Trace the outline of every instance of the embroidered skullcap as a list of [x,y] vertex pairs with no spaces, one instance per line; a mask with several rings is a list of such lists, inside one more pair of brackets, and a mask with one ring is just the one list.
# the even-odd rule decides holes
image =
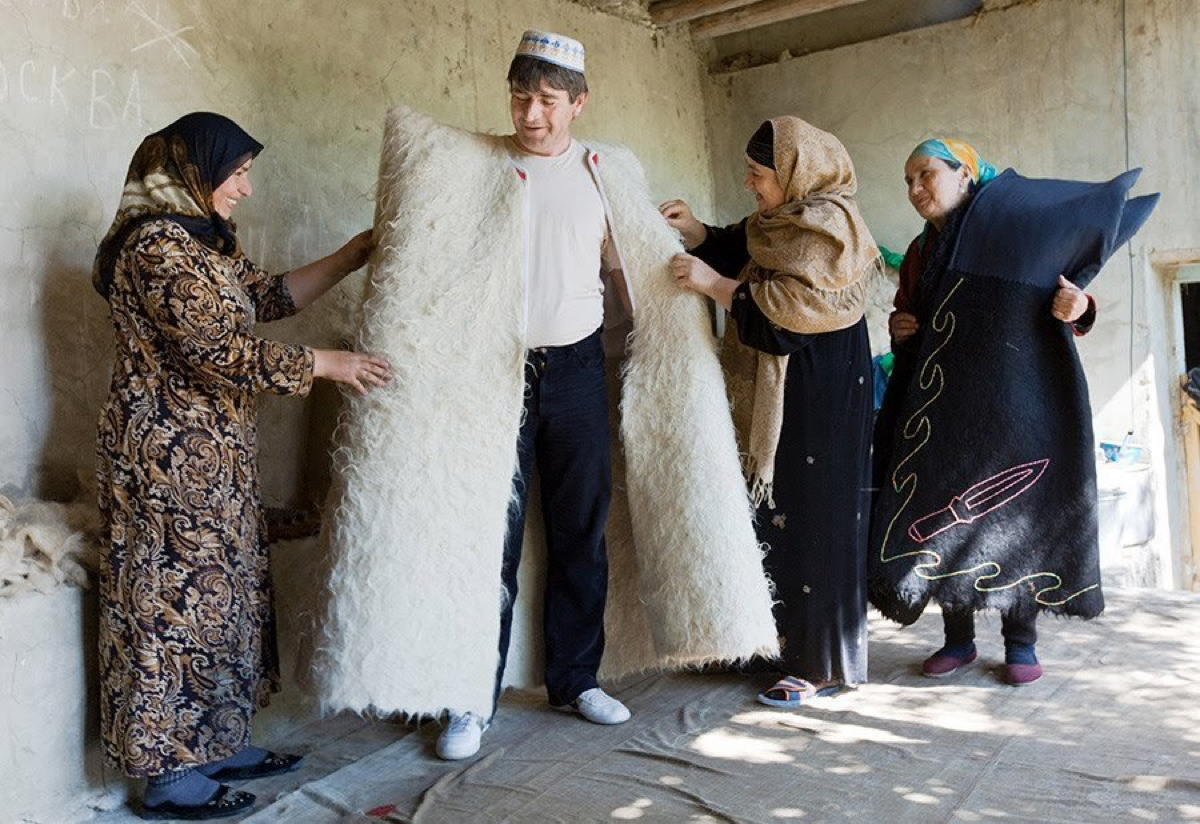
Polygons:
[[517,56],[523,55],[554,64],[583,74],[585,70],[585,50],[581,43],[571,38],[558,34],[527,29],[522,36],[516,52]]

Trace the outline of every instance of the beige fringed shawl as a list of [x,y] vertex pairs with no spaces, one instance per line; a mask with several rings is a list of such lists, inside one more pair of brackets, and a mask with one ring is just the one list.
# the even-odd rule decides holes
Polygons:
[[[864,313],[868,288],[868,273],[880,254],[853,198],[857,182],[850,157],[838,138],[795,117],[773,118],[775,171],[788,199],[780,207],[752,215],[745,226],[750,259],[738,279],[751,284],[751,296],[770,322],[789,331],[812,334],[843,330],[858,322]],[[722,362],[734,408],[734,419],[743,453],[744,468],[756,506],[765,501],[774,509],[772,494],[775,458],[781,430],[788,357],[761,352],[742,345],[732,324],[726,331]]]

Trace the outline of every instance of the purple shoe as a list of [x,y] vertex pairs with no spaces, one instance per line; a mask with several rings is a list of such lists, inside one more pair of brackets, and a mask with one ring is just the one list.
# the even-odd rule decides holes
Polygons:
[[1011,664],[1005,663],[1003,670],[1003,678],[1006,683],[1013,686],[1024,686],[1035,682],[1043,677],[1043,669],[1040,663],[1026,664]]
[[946,647],[940,649],[922,663],[922,674],[928,677],[938,678],[952,675],[961,667],[966,666],[977,659],[977,651],[973,643],[967,652],[948,652]]

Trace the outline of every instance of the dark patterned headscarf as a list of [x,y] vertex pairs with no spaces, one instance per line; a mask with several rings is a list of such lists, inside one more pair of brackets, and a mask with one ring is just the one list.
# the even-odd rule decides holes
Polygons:
[[226,255],[237,255],[239,251],[234,225],[214,212],[212,200],[213,191],[244,163],[265,148],[230,119],[214,113],[196,112],[185,116],[143,140],[131,162],[116,216],[97,253],[93,269],[93,285],[102,296],[108,297],[117,260],[127,239],[142,224],[150,220],[168,218],[177,223],[199,242]]

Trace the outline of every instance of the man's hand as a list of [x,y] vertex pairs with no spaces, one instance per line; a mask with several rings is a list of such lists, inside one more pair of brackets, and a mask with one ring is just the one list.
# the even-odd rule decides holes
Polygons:
[[889,333],[894,343],[901,343],[912,337],[919,330],[919,324],[914,314],[895,310],[889,317]]
[[1060,274],[1058,280],[1059,286],[1054,295],[1052,306],[1052,313],[1055,318],[1066,323],[1072,323],[1079,319],[1088,309],[1089,302],[1085,293]]

